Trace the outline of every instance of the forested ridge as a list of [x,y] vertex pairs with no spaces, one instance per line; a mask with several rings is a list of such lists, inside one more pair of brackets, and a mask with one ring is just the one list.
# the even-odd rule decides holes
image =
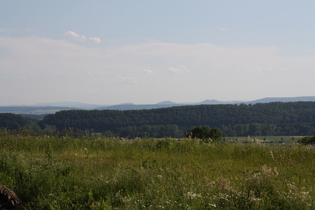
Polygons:
[[[61,111],[54,114],[48,115],[41,120],[37,122],[40,129],[52,129],[61,131],[65,129],[88,130],[99,133],[104,133],[111,135],[125,137],[163,137],[167,136],[174,137],[183,137],[194,127],[198,126],[217,127],[227,136],[268,135],[313,135],[315,132],[315,102],[275,102],[271,103],[267,103],[231,105],[205,105],[183,106],[146,110],[130,110],[126,111],[110,110],[73,110]],[[24,120],[21,116],[14,120],[11,114],[2,114],[0,117],[1,123],[1,127],[5,127],[15,129],[22,127],[35,121]],[[13,125],[15,120],[21,123],[10,127],[8,121],[1,120],[7,115],[11,115]]]
[[5,128],[11,130],[15,130],[19,129],[23,127],[35,127],[33,126],[37,124],[36,120],[32,120],[21,116],[19,115],[8,113],[1,113],[0,116],[0,128]]
[[226,135],[308,135],[314,133],[315,129],[315,102],[291,102],[287,103],[277,102],[272,103],[248,105],[243,104],[239,105],[208,105],[186,106],[147,110],[118,111],[116,110],[96,110],[88,111],[82,110],[62,111],[47,116],[38,123],[43,128],[48,125],[53,126],[59,130],[67,128],[86,129],[92,129],[96,132],[111,132],[123,136],[128,136],[132,137],[139,136],[154,136],[158,137],[165,136],[182,136],[194,126],[200,126],[217,127]]

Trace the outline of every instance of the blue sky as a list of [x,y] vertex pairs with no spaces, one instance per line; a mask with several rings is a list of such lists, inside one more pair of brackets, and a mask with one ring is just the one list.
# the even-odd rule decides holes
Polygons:
[[96,104],[113,104],[129,102],[140,104],[147,104],[170,100],[176,102],[198,102],[206,99],[229,100],[252,100],[265,97],[313,96],[315,88],[315,29],[314,25],[315,15],[315,1],[303,0],[253,1],[245,0],[231,1],[211,0],[189,1],[182,0],[134,1],[119,0],[115,1],[91,0],[44,1],[40,0],[0,0],[0,105],[8,105],[33,104],[43,102],[75,101]]

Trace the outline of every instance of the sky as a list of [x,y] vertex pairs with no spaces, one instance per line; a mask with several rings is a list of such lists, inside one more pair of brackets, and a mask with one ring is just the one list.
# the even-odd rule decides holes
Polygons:
[[52,1],[34,0],[0,0],[0,105],[29,105],[40,103],[73,101],[94,104],[108,105],[124,103],[151,104],[163,101],[184,102],[198,102],[208,99],[214,99],[224,101],[246,101],[269,97],[315,96],[315,12],[315,1],[309,0],[234,0],[133,0],[56,0]]

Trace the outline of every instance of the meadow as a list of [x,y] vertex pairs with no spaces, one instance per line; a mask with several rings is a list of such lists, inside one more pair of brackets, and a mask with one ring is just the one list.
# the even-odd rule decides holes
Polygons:
[[23,208],[28,209],[315,209],[315,148],[311,146],[303,146],[296,144],[278,144],[236,143],[204,143],[198,140],[184,139],[138,139],[128,140],[108,139],[102,136],[95,136],[75,138],[68,136],[59,137],[55,136],[33,136],[13,134],[1,134],[0,139],[0,184],[5,185],[15,191],[23,202]]

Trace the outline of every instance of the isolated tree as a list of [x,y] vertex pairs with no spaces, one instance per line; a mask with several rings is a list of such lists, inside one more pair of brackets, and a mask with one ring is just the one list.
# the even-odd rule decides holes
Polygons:
[[210,138],[214,141],[221,141],[222,139],[222,134],[219,130],[218,128],[211,128],[210,131]]
[[301,138],[298,142],[298,143],[306,145],[315,145],[315,135],[313,136],[308,136]]
[[186,136],[195,139],[200,139],[205,142],[211,141],[220,141],[222,138],[222,134],[219,130],[218,128],[213,128],[209,129],[209,128],[204,126],[200,126],[192,129],[191,132]]
[[190,134],[188,134],[191,138],[204,139],[209,139],[210,137],[210,129],[208,127],[202,126],[203,127],[199,126],[201,127],[196,127],[191,130]]

